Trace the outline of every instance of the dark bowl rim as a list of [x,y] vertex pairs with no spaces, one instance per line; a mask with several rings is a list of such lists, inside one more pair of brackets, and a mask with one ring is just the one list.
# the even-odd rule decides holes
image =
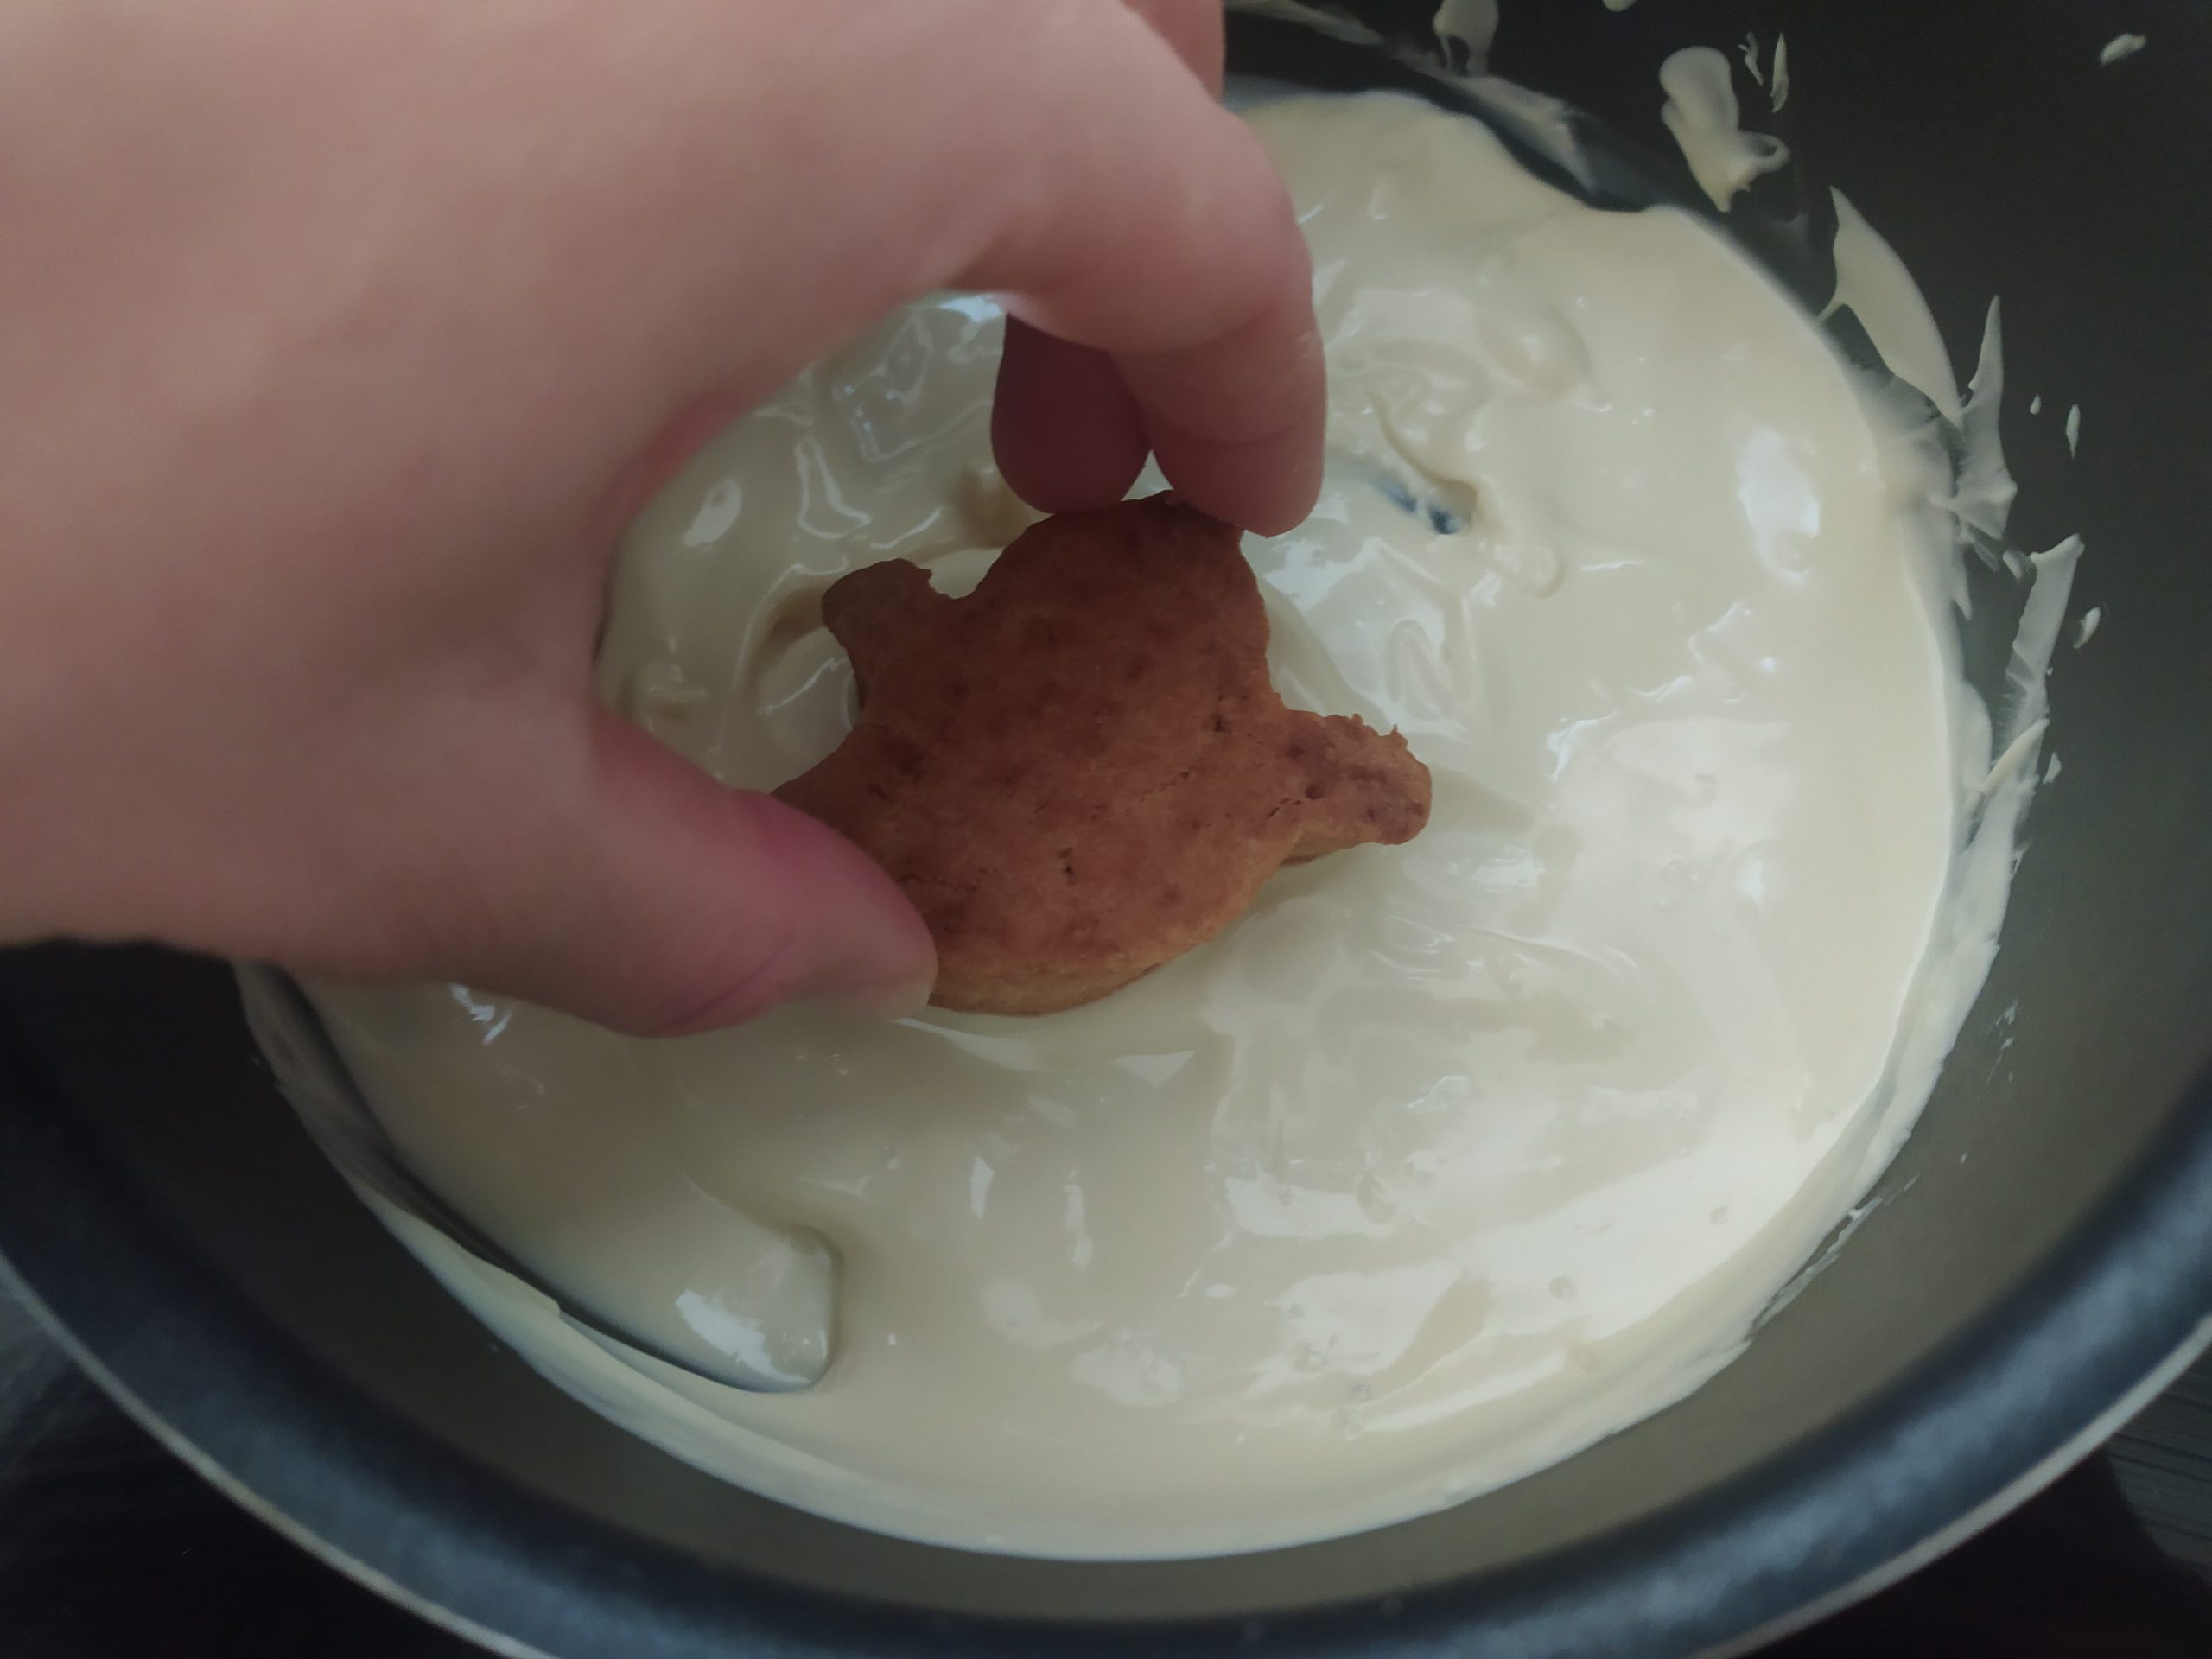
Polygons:
[[2165,1130],[2085,1224],[1950,1343],[1839,1421],[1731,1480],[1627,1527],[1501,1569],[1404,1593],[1264,1618],[1100,1624],[1000,1620],[860,1601],[734,1572],[523,1491],[357,1390],[180,1243],[96,1134],[34,1077],[0,1077],[0,1268],[99,1384],[176,1454],[232,1498],[361,1583],[498,1651],[571,1656],[712,1654],[1027,1656],[1038,1651],[1198,1655],[1250,1650],[1364,1659],[1444,1650],[1514,1656],[1738,1651],[1869,1592],[1997,1518],[2087,1453],[2212,1336],[2212,1078],[2187,1093]]

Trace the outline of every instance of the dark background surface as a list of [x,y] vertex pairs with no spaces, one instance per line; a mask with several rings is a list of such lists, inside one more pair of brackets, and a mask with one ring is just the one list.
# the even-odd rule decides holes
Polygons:
[[[391,1605],[314,1560],[219,1496],[111,1406],[2,1291],[0,1294],[0,1659],[468,1659],[477,1649]],[[1772,1659],[1827,1659],[1912,1654],[2117,1659],[2202,1659],[2212,1655],[2212,1358],[2164,1395],[2102,1452],[2019,1512],[1904,1584],[1768,1651]]]

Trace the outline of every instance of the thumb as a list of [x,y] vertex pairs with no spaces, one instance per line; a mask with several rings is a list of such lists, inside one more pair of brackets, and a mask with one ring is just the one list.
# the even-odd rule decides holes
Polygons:
[[582,820],[531,842],[535,868],[514,868],[502,882],[518,892],[523,925],[491,930],[490,960],[472,965],[472,981],[639,1034],[674,1035],[741,1023],[788,1001],[820,998],[886,1016],[916,1012],[926,1000],[936,963],[931,938],[911,904],[880,866],[833,830],[766,795],[728,788],[609,711],[595,711],[591,732],[594,788]]

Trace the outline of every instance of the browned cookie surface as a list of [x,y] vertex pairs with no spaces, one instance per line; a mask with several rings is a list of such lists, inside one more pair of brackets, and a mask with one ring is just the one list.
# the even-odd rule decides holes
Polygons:
[[1397,734],[1378,734],[1357,719],[1287,710],[1271,686],[1265,658],[1268,624],[1236,530],[1164,496],[1040,522],[1005,550],[969,598],[944,598],[915,565],[892,560],[846,575],[824,595],[823,620],[852,658],[860,691],[861,721],[833,754],[776,793],[849,836],[883,865],[918,906],[940,951],[935,1002],[950,1008],[1020,1014],[1056,1011],[1098,998],[1214,936],[1247,908],[1262,883],[1282,864],[1371,842],[1401,843],[1427,822],[1431,779]]

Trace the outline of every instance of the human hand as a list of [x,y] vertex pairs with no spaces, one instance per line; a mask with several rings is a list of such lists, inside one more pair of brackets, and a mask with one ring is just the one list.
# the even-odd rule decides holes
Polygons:
[[847,842],[764,796],[728,791],[596,705],[590,668],[610,550],[626,518],[720,423],[905,299],[941,287],[1001,292],[1013,314],[994,434],[1008,480],[1048,511],[1117,499],[1150,448],[1192,502],[1256,530],[1286,529],[1311,506],[1320,465],[1321,372],[1304,250],[1281,184],[1249,134],[1214,104],[1220,24],[1212,0],[659,0],[624,7],[583,0],[232,0],[213,8],[132,0],[29,0],[0,14],[0,938],[145,937],[339,976],[451,976],[644,1032],[703,1028],[810,994],[885,1009],[918,1003],[932,962],[926,932],[888,879]]

